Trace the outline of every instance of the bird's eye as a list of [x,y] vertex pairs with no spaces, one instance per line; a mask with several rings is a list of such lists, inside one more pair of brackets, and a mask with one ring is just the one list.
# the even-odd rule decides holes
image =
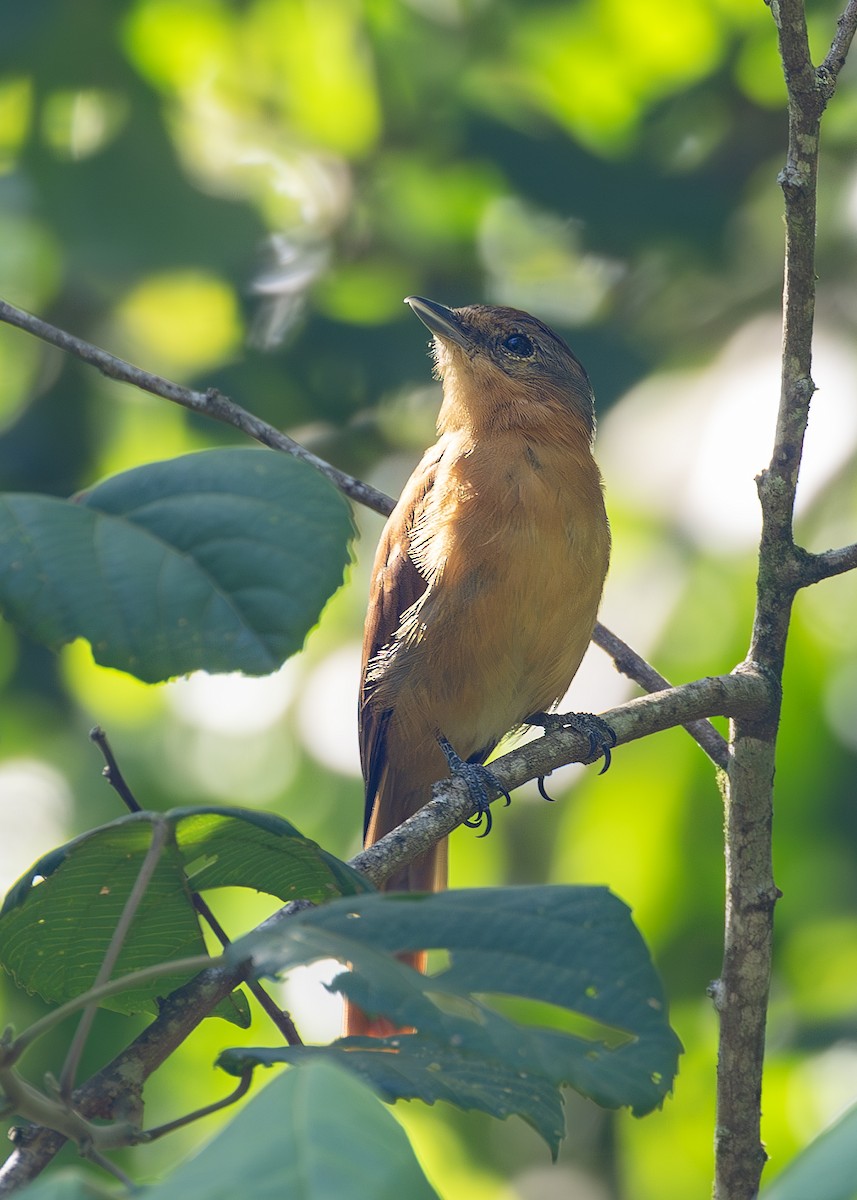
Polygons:
[[532,356],[534,352],[534,348],[532,343],[526,335],[519,333],[514,333],[505,339],[503,343],[506,350],[516,357],[525,358]]

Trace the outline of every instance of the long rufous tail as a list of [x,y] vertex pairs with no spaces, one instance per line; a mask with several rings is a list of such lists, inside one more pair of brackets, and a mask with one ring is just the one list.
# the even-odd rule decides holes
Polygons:
[[[425,854],[385,882],[381,890],[393,892],[436,892],[445,889],[447,883],[448,853],[448,839],[444,839]],[[346,999],[343,1014],[343,1036],[358,1036],[389,1037],[413,1031],[399,1027],[384,1017],[372,1018]],[[398,955],[400,960],[421,973],[426,973],[427,951],[421,950]],[[370,840],[367,836],[367,845],[373,843],[380,834]]]

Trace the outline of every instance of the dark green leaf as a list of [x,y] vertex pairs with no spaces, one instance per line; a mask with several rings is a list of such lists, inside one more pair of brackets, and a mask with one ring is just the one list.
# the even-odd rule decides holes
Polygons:
[[238,1196],[264,1198],[287,1197],[291,1200],[330,1200],[333,1196],[355,1200],[438,1200],[424,1176],[402,1129],[366,1087],[350,1074],[327,1063],[315,1062],[291,1070],[272,1082],[197,1155],[177,1169],[166,1181],[141,1193],[144,1200],[233,1200]]
[[341,582],[352,531],[346,502],[320,474],[290,456],[248,449],[211,450],[135,469],[106,480],[73,504],[48,496],[10,494],[0,498],[0,611],[35,639],[55,648],[80,636],[90,641],[96,662],[131,672],[149,683],[198,669],[264,674],[272,671],[300,647],[327,599]]
[[[371,1015],[382,1014],[401,1027],[414,1027],[419,1032],[390,1039],[346,1039],[327,1049],[270,1052],[230,1051],[220,1061],[226,1069],[239,1072],[251,1061],[289,1061],[304,1054],[333,1056],[369,1080],[387,1097],[443,1098],[501,1116],[516,1112],[541,1132],[555,1153],[560,1134],[558,1085],[567,1084],[609,1108],[627,1105],[639,1116],[659,1105],[672,1086],[681,1045],[668,1023],[665,997],[646,948],[624,904],[603,887],[530,887],[455,891],[429,896],[373,895],[338,901],[280,922],[276,929],[249,935],[229,951],[239,959],[251,953],[259,973],[274,973],[312,958],[335,957],[351,966],[333,983]],[[545,1003],[584,1019],[582,1032],[518,1024],[488,1008],[480,998],[487,992]],[[422,948],[447,950],[449,967],[426,979],[389,955]]]
[[[221,1055],[218,1064],[238,1075],[247,1066],[324,1060],[342,1066],[357,1075],[386,1101],[419,1099],[430,1105],[441,1099],[464,1109],[477,1109],[501,1120],[517,1114],[542,1135],[555,1155],[564,1133],[564,1114],[561,1094],[556,1085],[542,1073],[520,1069],[511,1061],[500,1059],[501,1045],[485,1039],[482,1052],[473,1049],[469,1035],[461,1045],[461,1023],[452,1021],[450,1025],[453,1040],[447,1041],[431,1036],[404,1035],[398,1038],[399,1053],[390,1053],[389,1039],[358,1039],[362,1047],[343,1052],[341,1042],[328,1047],[307,1046],[230,1050]],[[520,1026],[508,1026],[512,1045],[521,1034]]]
[[[179,808],[161,816],[173,827],[174,843],[166,847],[123,947],[114,976],[206,951],[190,892],[223,886],[243,886],[270,893],[285,902],[298,897],[317,901],[369,887],[363,879],[279,817],[235,808]],[[85,834],[43,857],[11,888],[0,911],[0,961],[21,986],[52,1003],[62,1003],[91,987],[150,844],[152,813],[133,813]],[[122,1012],[157,1012],[156,1000],[187,979],[186,975],[156,979],[152,984],[106,999],[104,1005]],[[217,1014],[246,1025],[246,1001],[238,995],[223,1003]]]

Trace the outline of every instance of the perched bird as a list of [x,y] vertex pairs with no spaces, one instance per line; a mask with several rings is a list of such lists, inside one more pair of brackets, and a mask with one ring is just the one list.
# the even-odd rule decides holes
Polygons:
[[[610,536],[599,472],[592,455],[595,399],[586,372],[564,342],[541,321],[517,309],[476,305],[453,309],[414,295],[405,301],[432,333],[436,374],[444,385],[437,440],[414,471],[384,529],[375,558],[364,636],[360,716],[360,749],[366,789],[365,844],[370,846],[429,801],[432,784],[450,772],[438,737],[446,738],[461,760],[481,764],[505,734],[556,705],[575,676],[592,634],[609,560]],[[446,841],[387,881],[386,890],[441,890],[447,881]],[[366,1032],[365,1019],[352,1008],[346,1031]]]

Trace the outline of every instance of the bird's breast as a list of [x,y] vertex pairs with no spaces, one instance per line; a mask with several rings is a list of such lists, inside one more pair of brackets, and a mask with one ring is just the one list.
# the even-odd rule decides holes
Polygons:
[[409,648],[397,665],[416,689],[414,702],[434,711],[439,728],[460,730],[459,751],[465,754],[497,740],[531,713],[549,707],[564,694],[580,663],[591,636],[609,558],[609,533],[598,472],[587,446],[577,452],[516,438],[485,447],[471,446],[446,456],[412,539],[413,557],[429,585],[400,631]]

